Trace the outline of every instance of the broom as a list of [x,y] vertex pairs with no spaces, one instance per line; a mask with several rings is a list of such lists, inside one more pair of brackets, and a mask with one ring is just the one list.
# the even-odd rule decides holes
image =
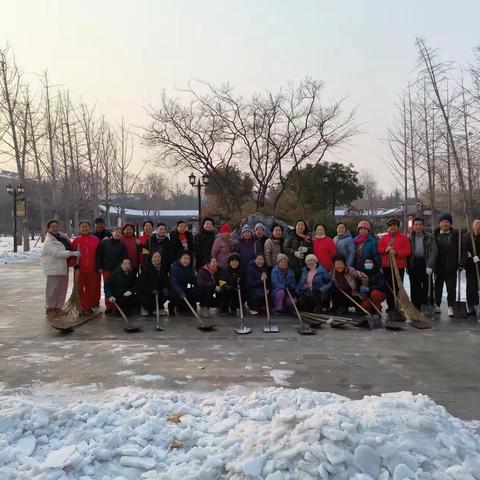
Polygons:
[[[78,285],[79,270],[74,268],[73,281],[73,285],[71,293],[68,299],[63,308],[66,313],[65,318],[65,324],[74,326],[78,322],[80,310],[80,299]],[[76,257],[75,267],[79,265],[79,257]],[[80,247],[78,244],[77,251],[80,251]]]

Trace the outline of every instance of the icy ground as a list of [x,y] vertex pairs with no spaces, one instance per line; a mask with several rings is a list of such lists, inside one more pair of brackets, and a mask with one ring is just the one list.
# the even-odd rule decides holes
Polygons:
[[37,235],[34,240],[30,240],[30,252],[23,252],[23,245],[18,247],[18,252],[13,254],[13,236],[0,236],[0,264],[11,263],[39,258],[41,253],[42,248],[42,244]]
[[45,386],[32,391],[14,392],[0,397],[0,478],[24,480],[112,480],[155,479],[190,480],[239,479],[406,480],[480,480],[480,436],[474,424],[459,420],[425,396],[401,392],[368,397],[355,401],[330,393],[320,393],[302,389],[267,388],[253,391],[238,387],[221,392],[205,393],[166,393],[130,388],[101,392],[75,388],[68,390]]

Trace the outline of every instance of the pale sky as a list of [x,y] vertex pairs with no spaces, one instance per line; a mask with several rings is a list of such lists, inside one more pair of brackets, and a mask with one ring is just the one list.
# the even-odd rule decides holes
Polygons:
[[[430,46],[440,48],[442,57],[465,65],[471,59],[473,47],[480,45],[480,0],[343,0],[236,0],[76,0],[5,0],[0,3],[0,43],[9,42],[15,51],[18,63],[29,76],[48,69],[52,82],[69,89],[73,99],[81,97],[114,122],[123,115],[131,125],[146,125],[145,106],[158,103],[163,88],[172,93],[196,78],[218,84],[229,81],[239,93],[245,94],[266,89],[275,90],[290,81],[298,82],[306,76],[325,81],[327,98],[348,97],[350,107],[358,106],[357,121],[363,124],[364,134],[355,138],[351,148],[338,154],[336,160],[351,162],[359,169],[368,168],[374,172],[384,190],[391,190],[394,184],[381,161],[389,154],[382,141],[392,120],[394,103],[412,75],[417,56],[413,41],[417,35],[424,36]],[[137,151],[137,163],[147,156],[147,152]]]

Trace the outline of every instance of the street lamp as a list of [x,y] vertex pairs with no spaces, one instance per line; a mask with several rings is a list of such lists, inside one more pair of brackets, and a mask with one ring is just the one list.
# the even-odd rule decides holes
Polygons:
[[331,205],[333,219],[335,217],[336,197],[337,181],[335,176],[326,174],[322,176],[322,180],[323,184],[330,187],[332,192]]
[[188,177],[190,185],[193,187],[195,186],[197,187],[198,203],[198,219],[199,225],[200,227],[201,219],[201,188],[207,186],[209,183],[209,179],[207,175],[206,174],[202,175],[201,180],[199,177],[197,181],[197,179],[193,172],[188,176]]
[[13,249],[14,253],[17,253],[17,196],[23,194],[25,190],[22,185],[14,186],[9,184],[5,187],[8,194],[12,195],[13,199],[13,237],[14,247]]

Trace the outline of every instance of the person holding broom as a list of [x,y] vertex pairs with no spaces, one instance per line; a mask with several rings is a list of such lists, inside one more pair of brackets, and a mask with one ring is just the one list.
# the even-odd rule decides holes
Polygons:
[[123,258],[119,266],[108,278],[104,287],[105,298],[108,298],[109,302],[118,305],[127,316],[136,306],[136,298],[135,291],[136,273],[132,268],[130,258]]
[[466,270],[466,281],[468,313],[473,316],[477,314],[477,310],[479,307],[479,293],[480,285],[478,284],[479,276],[476,275],[478,271],[480,275],[480,217],[478,217],[473,221],[471,234],[467,232],[463,237],[461,266]]

